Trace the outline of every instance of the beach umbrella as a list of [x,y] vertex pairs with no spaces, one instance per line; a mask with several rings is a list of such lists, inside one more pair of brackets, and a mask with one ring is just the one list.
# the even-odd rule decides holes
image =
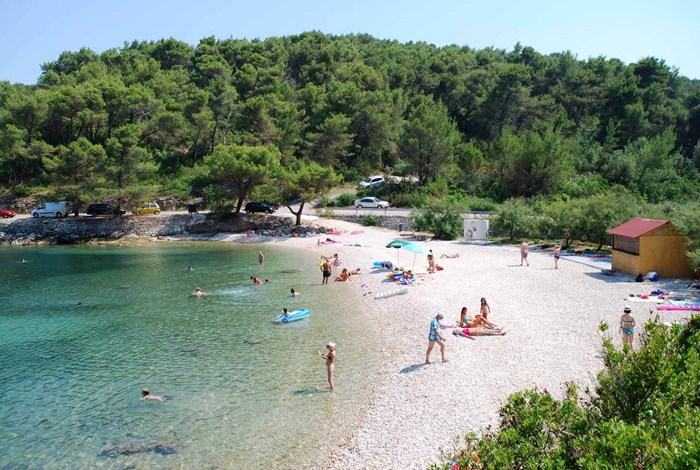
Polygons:
[[408,243],[401,248],[414,253],[414,257],[412,270],[416,269],[415,268],[416,254],[428,254],[428,249],[424,245],[416,243]]
[[399,239],[394,239],[385,246],[388,248],[393,248],[397,249],[397,267],[399,267],[400,263],[400,257],[399,250],[406,245],[410,245],[411,243],[407,241]]

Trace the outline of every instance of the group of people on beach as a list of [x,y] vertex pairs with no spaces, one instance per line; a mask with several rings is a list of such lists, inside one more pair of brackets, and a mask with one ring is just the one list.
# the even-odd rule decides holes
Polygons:
[[457,323],[449,325],[443,323],[444,315],[440,312],[432,319],[428,339],[429,343],[426,353],[425,363],[430,364],[430,354],[436,344],[439,346],[441,355],[442,362],[447,362],[445,353],[446,341],[444,334],[444,329],[452,328],[454,335],[462,336],[474,340],[474,336],[502,336],[506,333],[504,329],[489,321],[490,307],[486,299],[482,297],[480,301],[480,306],[479,313],[472,318],[468,318],[468,312],[467,307],[462,307],[460,314],[460,318]]
[[[522,241],[520,248],[520,264],[521,266],[525,265],[529,267],[530,266],[528,256],[529,245],[526,241]],[[558,270],[558,262],[561,256],[561,244],[556,244],[552,250],[554,262],[554,268]]]

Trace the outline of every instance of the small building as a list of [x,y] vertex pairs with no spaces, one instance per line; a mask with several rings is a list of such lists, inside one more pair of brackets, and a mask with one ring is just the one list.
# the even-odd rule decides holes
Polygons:
[[665,220],[648,219],[636,217],[608,231],[612,236],[612,269],[635,276],[655,271],[661,277],[690,277],[693,273],[687,251],[687,238],[679,233],[674,224]]
[[480,219],[478,218],[463,218],[463,229],[464,239],[467,241],[484,241],[488,240],[489,232],[489,220],[485,218]]

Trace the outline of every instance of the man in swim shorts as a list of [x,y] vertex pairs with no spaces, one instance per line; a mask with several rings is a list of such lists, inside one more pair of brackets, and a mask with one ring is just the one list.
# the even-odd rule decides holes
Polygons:
[[529,267],[528,254],[528,246],[527,242],[523,241],[521,244],[521,265],[522,267],[524,261]]
[[631,313],[631,308],[628,304],[624,308],[623,314],[620,319],[620,329],[622,334],[622,338],[623,348],[627,346],[632,349],[632,347],[634,336],[634,328],[636,324],[635,320]]
[[443,327],[441,323],[442,319],[444,318],[442,313],[438,313],[432,320],[430,325],[429,340],[429,344],[426,353],[426,358],[425,363],[430,364],[429,356],[436,342],[439,345],[441,354],[442,362],[447,362],[445,355],[445,338],[443,334]]
[[332,268],[330,263],[327,258],[323,263],[320,268],[322,272],[323,276],[322,281],[322,285],[327,285],[328,281],[332,274]]

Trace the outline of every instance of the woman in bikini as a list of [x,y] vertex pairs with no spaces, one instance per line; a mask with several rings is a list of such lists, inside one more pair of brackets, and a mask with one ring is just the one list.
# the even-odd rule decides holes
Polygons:
[[490,314],[490,307],[487,302],[485,298],[482,297],[480,301],[480,311],[479,316],[481,316],[485,319],[488,319],[488,315]]
[[495,336],[493,335],[501,336],[507,333],[503,330],[498,328],[494,329],[487,328],[481,327],[473,328],[454,329],[452,334],[466,337],[474,340],[473,336]]
[[558,269],[558,260],[560,259],[561,247],[561,246],[557,244],[554,248],[553,251],[554,261],[555,269]]
[[626,346],[632,347],[634,336],[634,329],[636,322],[634,318],[631,313],[631,306],[624,306],[624,312],[620,319],[620,328],[622,335],[622,339],[623,347]]
[[328,376],[328,380],[331,392],[334,392],[334,362],[336,355],[335,347],[335,343],[329,342],[327,345],[328,354],[324,354],[319,351],[319,355],[326,361],[327,372]]
[[482,315],[477,315],[473,320],[469,321],[466,320],[467,314],[467,308],[463,306],[460,315],[460,319],[458,325],[461,328],[476,328],[482,326],[493,329],[497,328],[497,326],[489,321]]

